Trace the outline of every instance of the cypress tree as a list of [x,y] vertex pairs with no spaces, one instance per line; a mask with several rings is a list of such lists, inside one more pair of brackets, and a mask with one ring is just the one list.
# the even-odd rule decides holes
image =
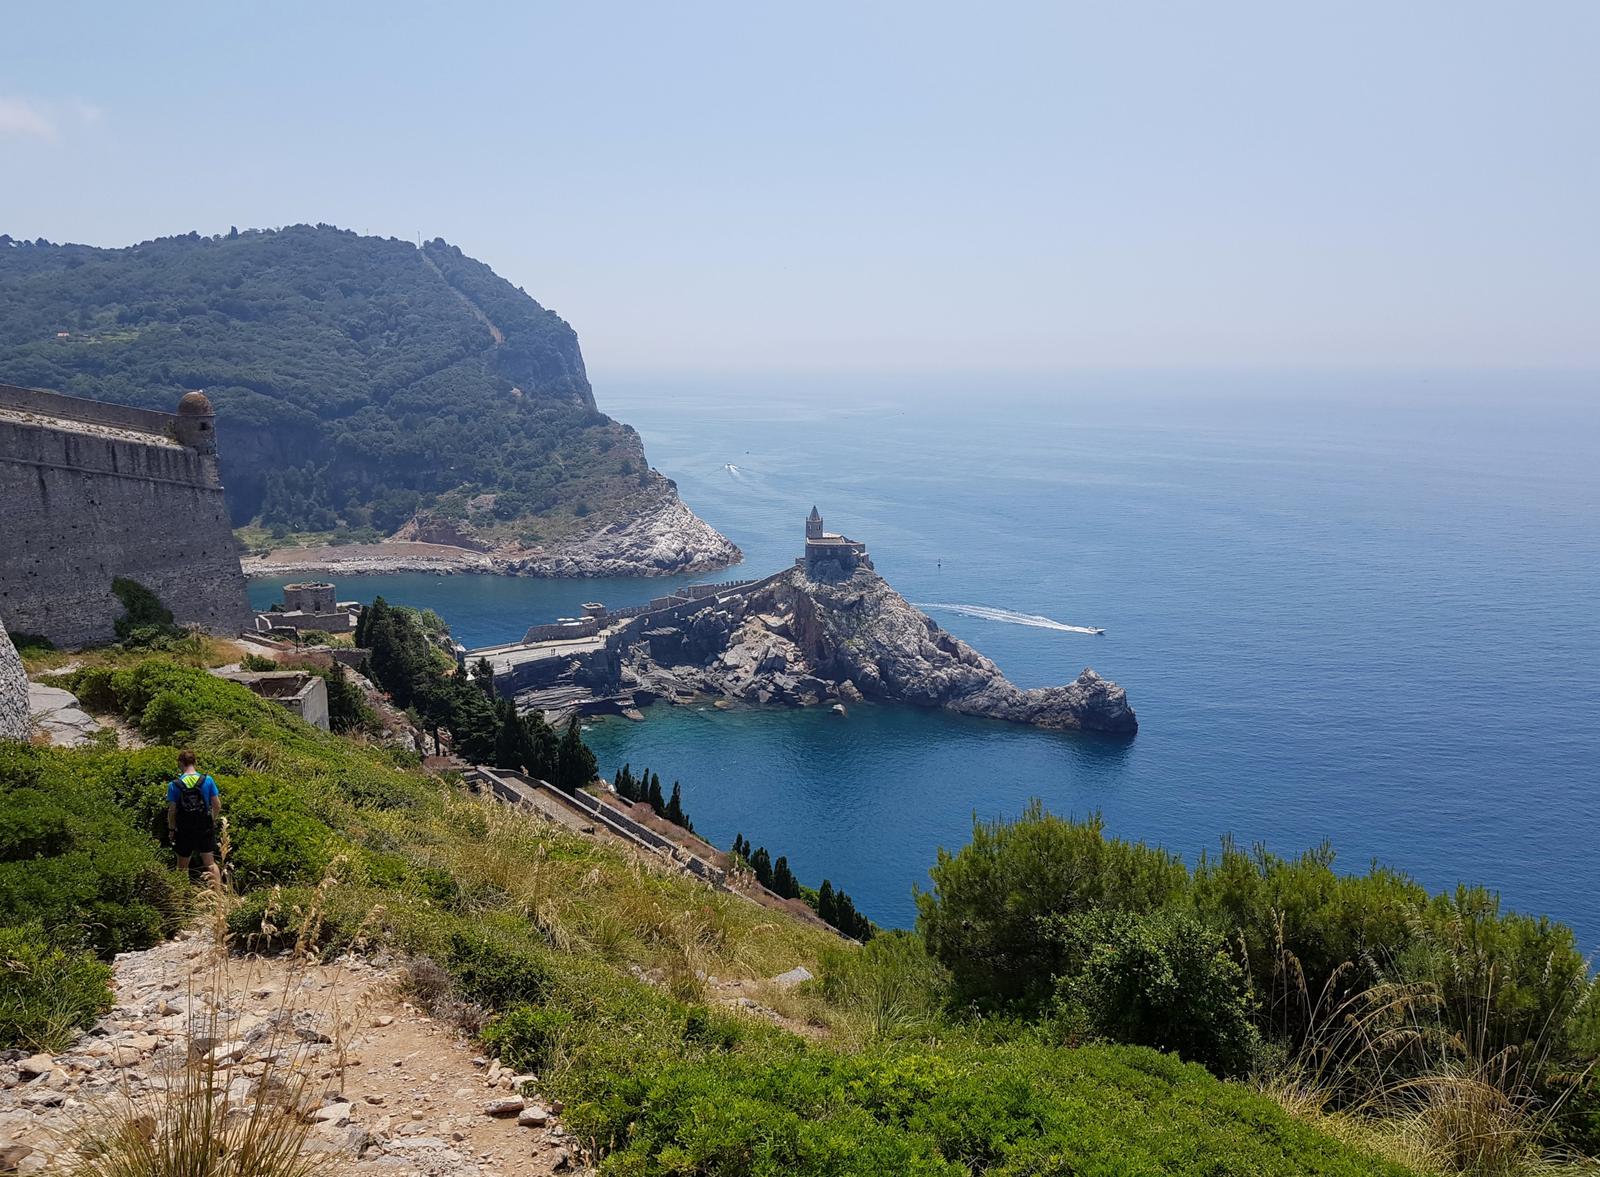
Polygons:
[[474,680],[476,687],[482,691],[488,697],[492,699],[496,696],[492,666],[487,658],[479,658],[474,671]]
[[668,821],[681,826],[685,824],[685,816],[682,808],[681,797],[681,787],[679,782],[675,781],[665,811],[665,815]]
[[731,851],[734,856],[740,859],[747,859],[747,848],[741,832],[737,832],[735,837]]
[[791,871],[786,856],[779,856],[773,866],[773,890],[782,897],[788,899],[798,897],[800,893],[798,883]]
[[556,768],[556,785],[568,793],[576,793],[593,780],[597,773],[597,765],[594,757],[582,740],[581,733],[576,714],[570,720],[558,749]]
[[539,711],[531,711],[522,717],[528,749],[528,771],[539,779],[548,782],[553,782],[559,777],[559,744],[555,733]]
[[653,811],[659,815],[664,813],[665,803],[658,774],[651,774],[648,795],[648,801]]
[[765,847],[758,847],[751,856],[750,865],[758,881],[765,887],[771,888],[773,877],[770,857]]
[[502,700],[496,709],[498,724],[494,747],[494,763],[496,768],[521,770],[525,767],[526,745],[521,721],[512,704]]
[[835,925],[837,914],[834,892],[830,880],[824,879],[818,891],[817,913],[822,920],[831,925]]

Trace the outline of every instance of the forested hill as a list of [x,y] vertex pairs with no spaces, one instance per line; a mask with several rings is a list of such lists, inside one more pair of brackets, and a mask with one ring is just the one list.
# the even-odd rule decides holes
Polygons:
[[344,529],[390,532],[420,507],[485,525],[479,530],[505,539],[548,539],[651,482],[636,433],[597,412],[575,333],[565,321],[458,249],[437,239],[424,246],[322,226],[163,238],[116,250],[0,237],[0,381],[169,411],[188,389],[203,388],[217,408],[224,477],[235,524],[257,521],[280,532]]

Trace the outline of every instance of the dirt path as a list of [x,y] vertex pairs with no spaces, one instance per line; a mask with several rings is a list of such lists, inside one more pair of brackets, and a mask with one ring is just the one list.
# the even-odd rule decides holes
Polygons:
[[40,1172],[65,1153],[76,1126],[112,1118],[129,1105],[155,1106],[194,1050],[222,1054],[215,1081],[239,1107],[276,1059],[311,1080],[316,1120],[305,1147],[329,1155],[333,1173],[396,1176],[462,1174],[466,1177],[583,1172],[578,1153],[550,1107],[518,1093],[526,1080],[481,1057],[457,1030],[419,1011],[397,994],[398,970],[383,963],[349,959],[326,965],[299,966],[287,958],[221,958],[207,935],[187,932],[182,938],[115,960],[116,1005],[96,1027],[61,1055],[6,1058],[0,1062],[0,1172]]

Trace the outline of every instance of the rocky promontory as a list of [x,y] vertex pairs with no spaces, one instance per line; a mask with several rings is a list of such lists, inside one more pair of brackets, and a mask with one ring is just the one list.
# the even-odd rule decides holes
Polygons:
[[1087,668],[1069,685],[1023,690],[1008,681],[994,663],[912,606],[872,569],[863,566],[838,579],[816,579],[797,567],[752,586],[748,591],[708,600],[705,606],[669,624],[651,628],[624,651],[620,675],[648,695],[676,696],[699,691],[755,703],[817,703],[832,699],[901,702],[1050,728],[1133,734],[1138,722],[1122,688]]
[[472,572],[552,578],[661,576],[726,569],[743,558],[740,549],[699,517],[679,498],[674,482],[658,475],[638,494],[602,514],[597,513],[589,525],[556,541],[532,546],[482,539],[469,524],[424,514],[409,521],[387,541],[279,549],[245,556],[241,562],[246,575],[274,576],[310,573],[355,574],[412,571],[436,573]]

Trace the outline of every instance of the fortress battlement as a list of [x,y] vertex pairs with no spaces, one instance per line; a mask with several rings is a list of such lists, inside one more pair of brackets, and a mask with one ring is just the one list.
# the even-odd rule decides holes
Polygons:
[[189,391],[170,414],[0,383],[0,498],[7,506],[0,518],[0,617],[11,630],[40,634],[66,647],[110,640],[122,608],[110,588],[117,576],[135,580],[155,593],[180,621],[224,633],[238,633],[251,617],[216,458],[215,413],[203,393]]

